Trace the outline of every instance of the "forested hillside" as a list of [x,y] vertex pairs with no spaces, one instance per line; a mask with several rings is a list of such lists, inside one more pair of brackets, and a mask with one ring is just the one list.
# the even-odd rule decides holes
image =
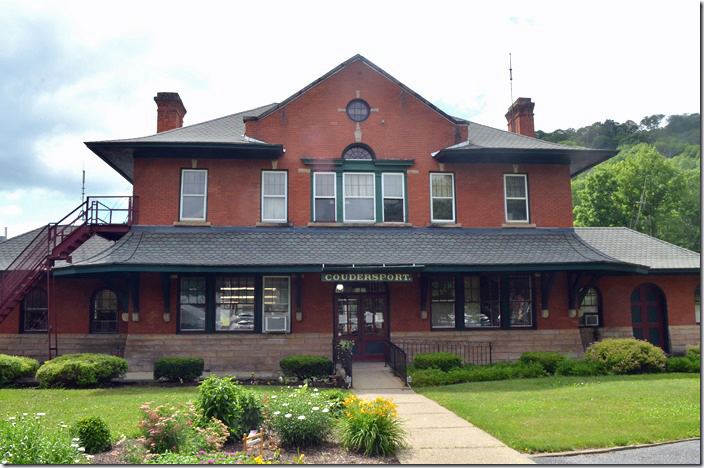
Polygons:
[[535,132],[538,138],[558,143],[602,149],[619,149],[615,157],[576,177],[572,182],[575,226],[625,226],[683,247],[700,252],[701,246],[700,186],[701,121],[699,113],[666,116],[658,114],[643,118],[638,125],[630,120],[621,124],[610,119],[578,129],[557,130],[551,133]]

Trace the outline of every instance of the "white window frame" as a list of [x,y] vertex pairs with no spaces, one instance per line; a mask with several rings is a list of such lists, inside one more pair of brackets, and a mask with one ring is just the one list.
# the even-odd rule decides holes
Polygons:
[[[318,199],[332,199],[334,203],[334,219],[332,222],[337,222],[337,174],[334,172],[314,172],[313,177],[313,222],[318,222],[316,216],[315,208],[316,204],[315,201]],[[316,195],[317,179],[317,175],[332,175],[333,179],[333,196],[320,196]]]
[[270,275],[262,277],[262,333],[271,333],[266,328],[266,316],[281,316],[284,314],[273,314],[265,312],[266,306],[266,279],[286,279],[288,284],[288,288],[287,301],[288,309],[285,316],[286,318],[286,329],[285,333],[290,333],[291,329],[291,276],[277,276]]
[[[287,216],[288,212],[288,171],[270,170],[266,171],[261,171],[260,188],[261,186],[261,221],[265,222],[284,223],[288,222]],[[265,195],[264,184],[264,176],[269,173],[278,174],[283,174],[284,180],[284,195]],[[274,218],[265,218],[264,215],[265,210],[264,206],[266,198],[271,199],[284,199],[284,218],[280,219]]]
[[[207,205],[208,183],[208,169],[181,169],[181,181],[179,207],[179,221],[205,221],[207,218]],[[183,194],[184,186],[184,177],[187,172],[201,172],[205,173],[205,178],[204,191],[203,195],[191,194]],[[183,203],[184,197],[203,197],[203,218],[187,218],[183,216]]]
[[[376,213],[376,183],[375,174],[372,172],[345,172],[343,175],[342,193],[343,199],[343,218],[344,222],[373,223],[377,220]],[[371,198],[373,202],[373,215],[371,220],[368,219],[364,220],[357,220],[347,219],[346,210],[346,202],[348,198],[357,199],[367,199]],[[346,177],[349,175],[368,175],[372,177],[373,185],[372,183],[373,193],[371,196],[347,196],[345,192],[346,186]]]
[[[406,218],[405,187],[405,178],[403,173],[399,172],[386,172],[382,174],[382,179],[381,183],[382,189],[382,196],[381,205],[383,222],[394,223],[405,223]],[[401,200],[402,204],[402,215],[403,219],[400,221],[386,221],[385,217],[385,213],[384,202],[387,198],[395,200]],[[385,185],[384,180],[386,176],[400,177],[401,181],[401,197],[391,196],[386,197],[385,190]]]
[[[455,211],[455,174],[451,172],[430,172],[430,203],[431,219],[431,223],[455,223],[456,214]],[[451,176],[452,182],[452,197],[441,197],[433,196],[433,179],[436,175],[441,176],[445,176],[447,175]],[[437,220],[434,218],[433,201],[435,199],[452,199],[452,219],[448,220]]]
[[[527,174],[504,174],[504,197],[505,219],[506,223],[526,223],[530,222],[529,199],[528,187],[527,180]],[[524,200],[526,208],[526,220],[508,220],[508,213],[507,204],[508,200]],[[525,197],[507,197],[507,177],[522,177],[524,182]]]

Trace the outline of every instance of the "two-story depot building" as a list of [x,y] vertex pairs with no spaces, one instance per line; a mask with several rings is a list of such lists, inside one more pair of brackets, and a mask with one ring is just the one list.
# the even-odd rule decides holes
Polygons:
[[[613,156],[616,152],[559,145],[535,139],[531,99],[519,98],[507,112],[508,132],[448,115],[359,54],[281,102],[182,128],[185,107],[177,93],[157,93],[157,135],[85,144],[134,186],[125,221],[107,220],[109,203],[87,202],[74,218],[0,242],[0,268],[4,270],[0,316],[0,352],[46,358],[48,351],[124,353],[132,371],[151,371],[154,358],[173,356],[201,356],[212,371],[273,371],[282,357],[293,354],[331,355],[334,339],[354,340],[356,360],[381,360],[386,342],[434,342],[491,343],[492,360],[513,360],[526,350],[556,351],[579,357],[593,340],[613,336],[643,338],[673,353],[699,342],[698,296],[700,255],[625,228],[573,228],[570,178]],[[35,244],[41,244],[39,256],[29,255]]]

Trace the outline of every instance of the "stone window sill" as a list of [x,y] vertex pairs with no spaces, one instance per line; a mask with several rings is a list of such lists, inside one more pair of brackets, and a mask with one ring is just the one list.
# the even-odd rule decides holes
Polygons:
[[293,223],[291,222],[278,223],[262,222],[258,222],[254,225],[257,227],[293,227]]
[[177,221],[172,224],[175,226],[196,226],[200,227],[205,226],[211,226],[211,223],[206,221]]
[[437,223],[430,223],[426,225],[426,227],[437,228],[461,228],[463,224],[457,223],[439,223],[435,222]]
[[409,223],[338,223],[312,222],[308,223],[308,227],[383,227],[388,228],[409,227],[413,226]]
[[535,224],[527,223],[510,223],[508,224],[502,224],[502,228],[535,228],[536,226]]

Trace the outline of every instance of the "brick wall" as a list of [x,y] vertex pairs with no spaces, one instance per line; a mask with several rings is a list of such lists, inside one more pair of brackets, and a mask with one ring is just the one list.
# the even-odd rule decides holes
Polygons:
[[408,221],[415,226],[426,226],[430,221],[429,171],[455,172],[457,221],[465,227],[500,227],[504,222],[503,173],[528,173],[530,221],[540,227],[572,227],[572,213],[569,168],[567,164],[535,165],[437,163],[430,154],[467,139],[467,126],[453,123],[362,62],[354,62],[262,120],[246,122],[247,135],[270,143],[283,144],[287,151],[276,161],[199,159],[135,159],[134,192],[140,200],[140,225],[169,225],[178,220],[181,169],[208,169],[208,193],[207,220],[214,225],[254,225],[260,221],[260,170],[288,170],[288,218],[295,226],[305,226],[311,221],[310,204],[310,168],[301,162],[301,158],[339,158],[346,147],[354,143],[357,124],[348,118],[344,110],[348,102],[359,95],[375,110],[359,127],[362,132],[361,142],[370,146],[378,159],[415,159],[408,172]]

